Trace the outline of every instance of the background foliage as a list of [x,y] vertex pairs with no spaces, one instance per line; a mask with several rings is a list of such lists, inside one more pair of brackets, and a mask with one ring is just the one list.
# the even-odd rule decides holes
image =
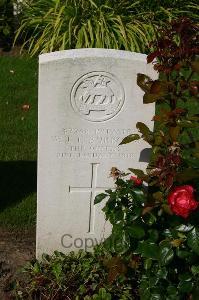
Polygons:
[[12,44],[12,41],[14,33],[14,27],[13,8],[13,1],[11,0],[0,0],[0,48],[3,48],[8,51]]
[[123,49],[138,52],[147,52],[149,48],[149,43],[155,36],[155,29],[167,21],[179,16],[186,15],[195,20],[199,20],[198,13],[199,7],[196,1],[180,0],[176,1],[164,0],[166,1],[144,0],[133,1],[129,0],[25,0],[24,3],[21,25],[17,33],[16,38],[17,39],[22,37],[24,42],[23,47],[26,47],[32,55],[59,50],[75,48],[86,48],[90,47]]

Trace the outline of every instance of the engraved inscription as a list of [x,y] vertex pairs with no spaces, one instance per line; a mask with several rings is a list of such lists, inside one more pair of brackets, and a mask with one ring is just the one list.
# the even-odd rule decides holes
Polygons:
[[96,194],[102,192],[105,190],[111,188],[109,187],[97,187],[97,173],[99,165],[99,163],[93,163],[91,164],[92,168],[91,177],[91,182],[90,187],[73,187],[69,186],[69,193],[74,193],[79,192],[77,193],[82,193],[87,192],[85,193],[90,193],[90,199],[89,216],[88,233],[94,233],[95,227],[95,208],[94,201]]
[[52,136],[52,140],[57,144],[57,152],[56,154],[59,159],[67,159],[71,160],[82,159],[132,159],[136,156],[133,153],[129,152],[129,147],[119,146],[119,144],[123,138],[131,133],[131,129],[114,129],[104,128],[100,129],[82,128],[63,128],[58,135]]
[[79,114],[82,118],[94,122],[99,122],[108,120],[112,118],[119,113],[124,103],[124,90],[121,83],[119,81],[115,76],[109,73],[100,71],[102,72],[93,72],[86,74],[77,80],[72,89],[71,94],[71,104],[75,112]]

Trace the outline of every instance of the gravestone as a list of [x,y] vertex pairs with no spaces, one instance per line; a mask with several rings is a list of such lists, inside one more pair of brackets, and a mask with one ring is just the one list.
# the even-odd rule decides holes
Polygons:
[[37,258],[44,252],[50,254],[55,250],[66,252],[82,248],[87,250],[95,244],[99,242],[109,235],[111,230],[110,224],[106,222],[102,210],[104,203],[94,206],[94,199],[97,194],[114,187],[113,179],[109,176],[112,166],[124,171],[130,167],[145,169],[147,164],[148,157],[144,154],[147,146],[142,140],[131,144],[119,146],[119,144],[125,136],[137,131],[136,126],[137,121],[145,122],[149,127],[153,126],[151,121],[154,114],[154,105],[143,105],[143,92],[137,85],[137,73],[144,73],[155,79],[157,75],[152,66],[147,64],[145,55],[125,51],[98,49],[80,49],[78,50],[70,50],[40,55],[39,86],[39,129],[38,152],[38,204],[37,227]]

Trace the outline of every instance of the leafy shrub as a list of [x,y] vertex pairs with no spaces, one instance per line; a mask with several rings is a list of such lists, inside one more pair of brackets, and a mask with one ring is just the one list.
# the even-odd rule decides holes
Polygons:
[[8,51],[12,44],[12,42],[14,32],[13,13],[13,1],[9,0],[0,0],[0,48],[4,48]]
[[[135,259],[139,264],[140,277],[139,288],[140,298],[144,300],[159,299],[164,300],[180,299],[199,299],[199,267],[198,263],[199,257],[199,228],[198,224],[199,212],[199,202],[197,201],[199,189],[198,181],[199,175],[199,144],[198,125],[199,117],[198,113],[199,64],[198,27],[188,19],[184,18],[173,22],[164,29],[160,38],[154,45],[154,52],[148,55],[148,62],[152,62],[155,58],[154,67],[160,74],[160,78],[156,81],[143,74],[138,74],[137,82],[145,93],[143,99],[145,104],[154,102],[164,104],[163,108],[154,117],[156,125],[153,133],[144,123],[138,122],[137,126],[139,134],[131,134],[120,143],[125,144],[141,138],[151,145],[153,154],[146,173],[140,170],[129,168],[138,178],[133,175],[130,179],[125,180],[121,171],[115,169],[112,173],[116,179],[116,187],[115,191],[109,190],[97,196],[95,200],[96,204],[108,197],[108,200],[103,210],[113,226],[112,234],[105,242],[106,248],[113,253],[128,256],[130,252],[135,255]],[[147,193],[142,184],[142,180],[150,186]],[[189,108],[192,103],[194,109]]]
[[137,1],[125,0],[46,0],[25,0],[23,8],[23,16],[20,28],[17,33],[16,38],[22,37],[24,41],[23,47],[27,47],[31,55],[59,50],[75,48],[86,48],[90,47],[97,48],[108,48],[123,49],[138,52],[147,52],[150,41],[155,38],[155,29],[166,21],[181,15],[187,15],[198,20],[198,8],[197,1],[169,1],[151,1],[141,0]]
[[55,252],[53,256],[43,255],[43,258],[41,262],[37,261],[32,262],[24,269],[25,279],[17,282],[14,295],[16,299],[39,299],[60,300],[64,299],[85,300],[118,300],[116,299],[130,300],[135,299],[136,292],[135,281],[132,280],[133,276],[131,275],[130,279],[123,274],[118,275],[117,269],[121,269],[125,264],[120,260],[116,259],[106,252],[99,248],[96,249],[94,254],[81,251],[76,254],[72,252],[68,255],[57,252]]

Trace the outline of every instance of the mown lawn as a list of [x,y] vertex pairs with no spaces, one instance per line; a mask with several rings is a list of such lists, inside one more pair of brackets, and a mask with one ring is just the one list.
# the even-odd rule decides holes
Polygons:
[[36,187],[37,131],[37,70],[38,68],[36,59],[9,57],[0,57],[0,175],[0,226],[11,227],[29,227],[35,225],[36,215]]

